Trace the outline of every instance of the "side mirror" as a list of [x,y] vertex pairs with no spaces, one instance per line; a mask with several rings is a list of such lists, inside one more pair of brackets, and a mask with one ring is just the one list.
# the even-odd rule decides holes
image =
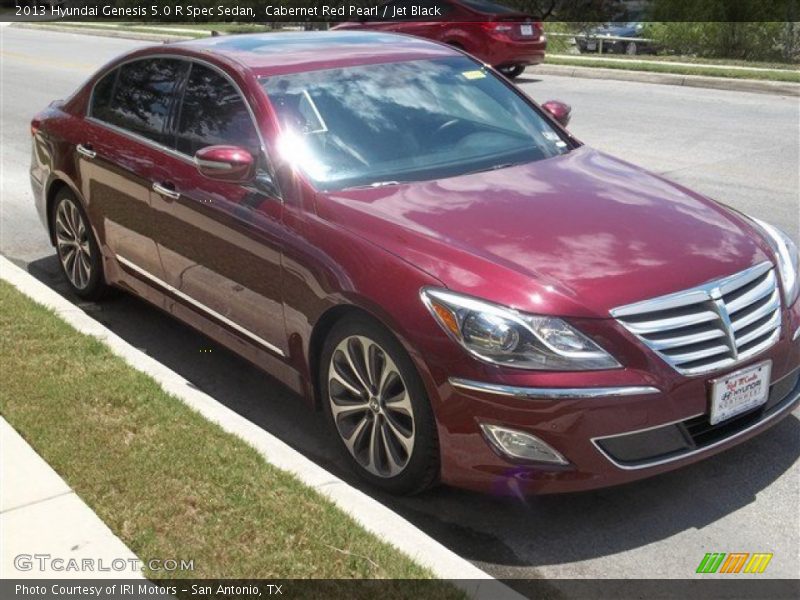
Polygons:
[[252,179],[255,168],[255,160],[251,153],[241,147],[220,145],[205,147],[196,152],[194,159],[198,171],[206,177],[217,180],[235,183],[242,183]]
[[541,104],[542,108],[546,111],[563,127],[567,127],[571,118],[571,108],[568,104],[555,100],[551,100]]

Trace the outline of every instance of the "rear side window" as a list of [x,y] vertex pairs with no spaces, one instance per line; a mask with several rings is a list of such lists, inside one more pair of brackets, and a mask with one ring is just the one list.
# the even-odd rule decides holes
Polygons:
[[243,147],[257,157],[260,145],[259,138],[245,101],[231,82],[213,69],[194,63],[191,67],[180,110],[176,135],[176,149],[185,154],[192,155],[204,147],[215,145],[231,145]]
[[99,80],[95,87],[92,95],[90,111],[91,116],[104,121],[108,121],[109,117],[112,98],[119,70],[117,68]]
[[[169,59],[147,59],[126,64],[120,67],[110,104],[107,109],[103,108],[106,80],[101,80],[95,90],[96,103],[93,102],[92,115],[111,124],[160,143],[167,142],[164,130],[174,96],[174,91],[189,65],[184,61]],[[103,88],[98,90],[103,83]]]

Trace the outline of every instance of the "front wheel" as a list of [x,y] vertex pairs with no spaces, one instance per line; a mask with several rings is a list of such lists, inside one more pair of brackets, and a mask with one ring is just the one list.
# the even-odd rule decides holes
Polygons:
[[525,69],[525,65],[512,65],[510,66],[499,67],[498,71],[508,78],[511,79],[515,79],[523,73]]
[[53,204],[51,220],[58,259],[63,273],[73,293],[86,300],[98,300],[107,295],[109,288],[104,280],[102,257],[85,212],[74,194],[65,187],[58,192]]
[[320,386],[326,413],[349,463],[360,476],[376,486],[396,494],[418,493],[433,484],[438,474],[439,457],[435,421],[422,381],[408,354],[392,334],[376,322],[364,316],[352,316],[336,324],[326,340],[321,360]]

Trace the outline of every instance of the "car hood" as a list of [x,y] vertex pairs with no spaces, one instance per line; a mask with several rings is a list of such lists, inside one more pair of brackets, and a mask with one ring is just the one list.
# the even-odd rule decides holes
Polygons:
[[428,272],[449,288],[530,312],[577,317],[607,317],[615,307],[689,288],[731,274],[768,259],[768,247],[743,216],[696,193],[632,165],[584,146],[562,156],[509,168],[433,181],[319,194],[317,205],[318,213]]

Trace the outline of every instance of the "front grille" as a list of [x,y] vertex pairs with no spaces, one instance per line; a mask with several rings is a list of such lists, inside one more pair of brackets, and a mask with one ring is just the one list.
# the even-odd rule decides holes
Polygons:
[[623,326],[679,372],[688,375],[702,374],[747,360],[771,346],[779,339],[781,328],[781,303],[775,270],[770,262],[764,262],[735,275],[684,291],[614,309],[610,312]]

